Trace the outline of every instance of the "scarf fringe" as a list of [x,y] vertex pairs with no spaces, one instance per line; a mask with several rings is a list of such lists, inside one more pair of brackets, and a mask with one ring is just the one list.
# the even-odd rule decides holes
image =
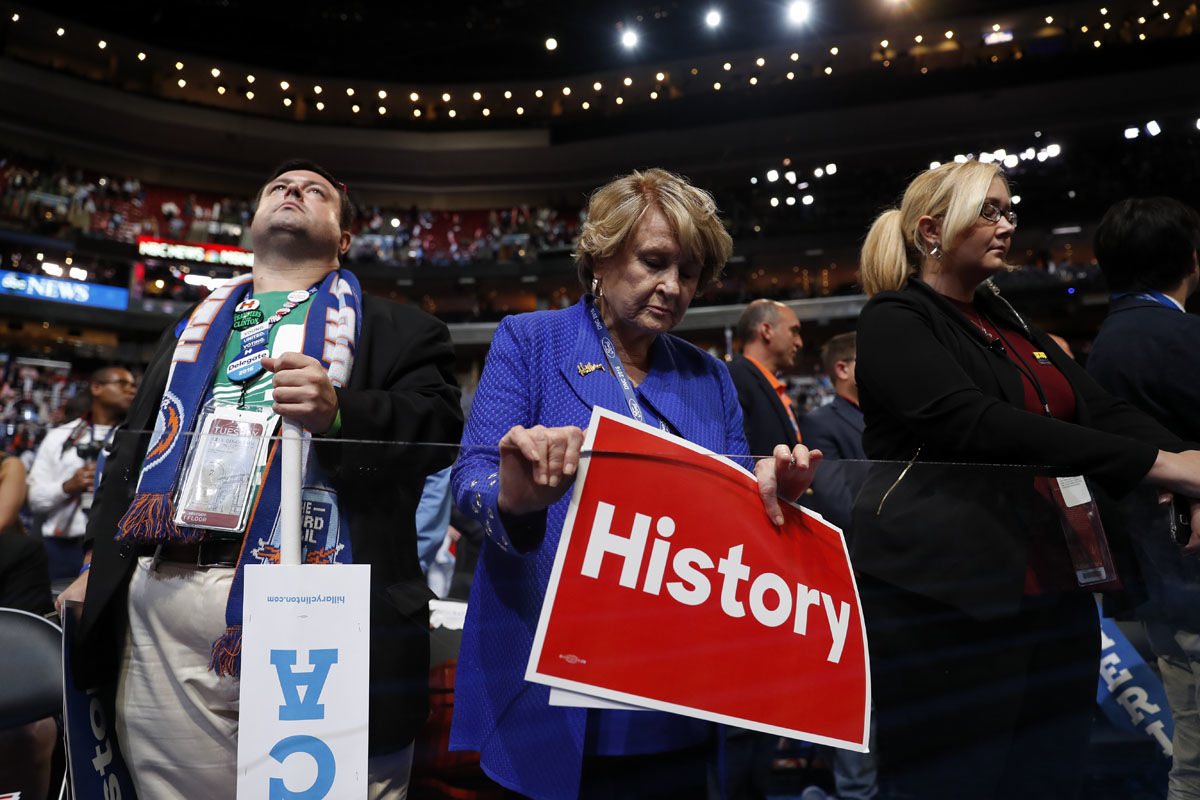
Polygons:
[[227,627],[226,632],[213,643],[210,661],[209,670],[215,671],[218,676],[240,677],[240,659],[242,643],[242,628],[240,624]]
[[200,541],[203,535],[201,531],[195,528],[178,528],[173,520],[175,509],[169,493],[141,493],[136,496],[118,525],[117,541],[131,541],[151,543],[170,542],[188,544]]

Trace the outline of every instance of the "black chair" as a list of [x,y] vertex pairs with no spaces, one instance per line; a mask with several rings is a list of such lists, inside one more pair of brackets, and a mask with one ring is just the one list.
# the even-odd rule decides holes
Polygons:
[[61,713],[63,700],[62,681],[62,630],[58,625],[42,617],[22,610],[0,607],[0,729],[18,726]]

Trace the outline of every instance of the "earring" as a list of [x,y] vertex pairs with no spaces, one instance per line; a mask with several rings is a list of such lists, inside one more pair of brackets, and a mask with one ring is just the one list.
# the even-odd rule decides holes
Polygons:
[[603,296],[603,291],[600,280],[599,278],[593,278],[592,283],[592,294],[598,298]]
[[932,257],[936,260],[940,261],[942,257],[942,252],[940,242],[935,241],[932,245],[928,255]]

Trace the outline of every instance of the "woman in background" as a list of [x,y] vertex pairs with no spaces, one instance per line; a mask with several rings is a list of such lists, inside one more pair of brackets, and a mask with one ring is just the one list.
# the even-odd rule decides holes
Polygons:
[[[970,161],[932,168],[911,182],[900,205],[876,219],[862,249],[861,276],[870,299],[859,318],[856,374],[866,425],[863,444],[868,458],[899,463],[876,466],[855,503],[850,539],[869,635],[882,776],[922,798],[1072,798],[1079,790],[1096,688],[1100,640],[1096,608],[1087,585],[1089,564],[1072,564],[1062,524],[1102,544],[1104,535],[1083,512],[1091,506],[1068,497],[1050,476],[1086,476],[1101,502],[1146,481],[1192,497],[1200,496],[1200,451],[1179,452],[1183,443],[1148,417],[1103,391],[1047,335],[1026,323],[987,280],[1004,268],[1017,219],[1005,178],[997,166]],[[1021,469],[981,465],[1025,465]]]

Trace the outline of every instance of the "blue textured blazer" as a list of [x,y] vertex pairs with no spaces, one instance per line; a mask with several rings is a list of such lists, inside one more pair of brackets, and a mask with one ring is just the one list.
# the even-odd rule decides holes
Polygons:
[[[505,317],[494,336],[463,438],[463,449],[451,477],[456,505],[481,523],[487,533],[472,587],[456,677],[456,696],[450,748],[479,750],[484,770],[501,784],[534,798],[575,798],[578,794],[588,712],[583,709],[548,706],[549,687],[524,681],[524,673],[571,493],[546,510],[543,540],[528,553],[518,553],[498,512],[498,442],[513,425],[586,426],[595,406],[628,413],[618,382],[606,368],[581,375],[580,364],[605,364],[605,358],[585,312],[589,296],[571,308]],[[723,364],[692,345],[670,335],[660,335],[651,347],[649,372],[636,391],[639,400],[681,437],[721,454],[748,454],[737,393]]]

